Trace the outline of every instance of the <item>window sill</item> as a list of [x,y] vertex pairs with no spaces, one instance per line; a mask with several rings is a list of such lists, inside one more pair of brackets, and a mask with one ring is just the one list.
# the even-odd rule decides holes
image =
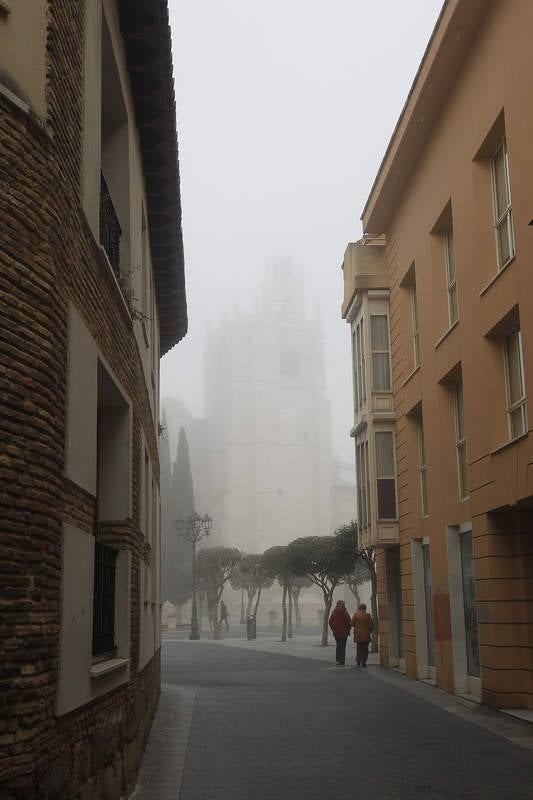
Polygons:
[[509,447],[524,439],[528,437],[528,431],[519,436],[512,439],[506,442],[489,452],[489,455],[492,456],[497,454]]
[[507,264],[498,271],[484,288],[480,291],[479,296],[482,297],[498,279],[508,268],[514,261],[516,257],[516,253],[507,263]]
[[91,666],[90,673],[91,679],[96,679],[115,671],[125,668],[129,665],[129,659],[119,658],[112,658],[107,660],[96,663]]
[[420,364],[419,364],[411,371],[403,383],[402,383],[400,388],[403,389],[409,382],[412,378],[420,369]]
[[[4,84],[0,82],[0,95],[4,96],[11,104],[15,106],[25,114],[30,115],[31,111],[30,106],[25,101],[12,91]],[[0,16],[6,13],[3,9],[2,0],[0,0]]]
[[458,318],[446,331],[437,341],[434,346],[435,351],[448,336],[457,326],[459,324],[459,320]]

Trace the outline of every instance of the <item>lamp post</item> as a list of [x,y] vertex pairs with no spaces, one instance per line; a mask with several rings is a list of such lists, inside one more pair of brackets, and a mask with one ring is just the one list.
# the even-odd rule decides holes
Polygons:
[[191,640],[200,640],[200,635],[199,630],[197,608],[196,550],[197,544],[205,537],[209,535],[212,527],[213,521],[207,514],[202,517],[194,511],[190,516],[185,519],[179,517],[176,523],[177,531],[179,536],[192,544],[192,583],[193,581],[192,597],[191,632],[189,638]]

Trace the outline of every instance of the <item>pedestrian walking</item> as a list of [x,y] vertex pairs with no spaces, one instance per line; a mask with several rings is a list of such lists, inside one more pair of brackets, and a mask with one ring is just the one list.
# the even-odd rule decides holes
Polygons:
[[227,631],[229,631],[228,616],[228,611],[225,602],[221,599],[220,608],[220,624],[224,623]]
[[354,640],[356,644],[356,665],[366,667],[367,663],[369,647],[373,625],[373,620],[371,615],[367,612],[365,604],[361,604],[351,620],[354,630]]
[[336,641],[336,662],[338,667],[344,667],[345,663],[346,648],[347,640],[349,636],[352,624],[350,616],[347,611],[343,600],[339,600],[329,619],[329,625]]

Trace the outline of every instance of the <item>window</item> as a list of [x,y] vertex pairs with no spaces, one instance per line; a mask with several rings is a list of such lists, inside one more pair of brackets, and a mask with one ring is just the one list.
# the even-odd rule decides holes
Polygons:
[[368,440],[361,438],[356,441],[356,465],[357,477],[358,507],[359,523],[363,529],[369,527],[371,520],[369,469]]
[[[101,91],[100,128],[100,142],[101,146],[100,159],[100,189],[99,240],[107,255],[115,276],[128,283],[128,289],[131,281],[130,258],[130,193],[129,156],[130,144],[127,109],[111,34],[104,15],[102,15],[101,74],[105,78],[98,87],[94,86],[92,91]],[[92,108],[93,116],[88,124],[91,131],[97,119],[98,108]],[[86,154],[92,158],[92,150]],[[91,65],[90,72],[95,72]]]
[[354,391],[354,407],[357,408],[359,404],[358,399],[359,382],[358,381],[358,355],[356,339],[356,333],[354,330],[352,333],[352,353],[353,369]]
[[92,652],[94,656],[114,653],[115,649],[115,580],[117,551],[106,545],[96,542],[95,549],[93,611],[93,635]]
[[450,328],[459,319],[458,312],[457,291],[456,276],[453,227],[451,225],[445,233],[445,256],[447,284],[449,319]]
[[463,389],[462,380],[455,385],[455,399],[454,397],[455,409],[456,447],[457,453],[459,497],[462,500],[469,496],[467,453],[466,438],[464,422]]
[[418,436],[419,458],[420,487],[421,493],[421,512],[424,517],[428,515],[427,490],[427,468],[425,456],[425,449],[423,427],[423,420],[421,416],[418,422]]
[[372,357],[372,367],[373,391],[391,391],[390,361],[388,320],[386,315],[373,315],[370,317]]
[[505,138],[492,157],[492,177],[495,231],[498,260],[498,270],[502,270],[515,255],[515,248],[510,188],[508,154]]
[[375,435],[376,461],[378,518],[382,519],[396,519],[396,501],[395,468],[393,435],[392,431],[377,431]]
[[356,409],[360,408],[366,401],[366,363],[364,339],[364,321],[362,317],[356,325],[354,333],[354,347],[355,351],[354,356],[355,386],[356,391],[355,400]]
[[120,243],[122,232],[120,224],[115,207],[112,200],[110,192],[102,171],[100,181],[100,243],[107,255],[110,264],[117,279],[120,277]]
[[527,407],[525,393],[523,361],[522,342],[521,332],[517,329],[510,333],[505,339],[504,351],[505,355],[507,393],[507,410],[509,421],[510,438],[513,439],[527,432]]
[[412,324],[413,347],[414,357],[414,368],[416,369],[420,364],[420,353],[419,336],[418,317],[417,304],[416,285],[411,286],[411,302]]

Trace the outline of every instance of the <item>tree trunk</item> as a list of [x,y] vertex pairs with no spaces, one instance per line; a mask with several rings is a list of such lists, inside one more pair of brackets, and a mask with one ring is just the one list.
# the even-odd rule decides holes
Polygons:
[[371,608],[373,620],[373,629],[371,647],[371,652],[377,653],[379,650],[379,619],[378,612],[377,589],[377,576],[374,568],[371,578]]
[[291,587],[289,582],[288,589],[288,597],[289,601],[288,614],[288,638],[293,638],[293,599]]
[[357,585],[350,585],[349,588],[355,599],[356,605],[356,610],[358,609],[361,601],[360,599],[359,588]]
[[246,622],[245,610],[244,605],[244,589],[241,589],[241,609],[240,624],[245,624]]
[[247,590],[248,599],[247,606],[246,616],[248,617],[250,615],[252,607],[255,591],[253,591]]
[[258,589],[254,611],[254,616],[257,622],[257,616],[260,599],[261,595],[262,588],[261,584]]
[[295,587],[293,596],[295,615],[296,627],[301,629],[302,625],[301,613],[300,609],[299,602],[300,589]]
[[333,589],[330,591],[323,590],[324,598],[324,606],[325,604],[322,632],[322,638],[321,645],[326,648],[328,645],[329,619],[330,615],[333,596]]
[[286,582],[283,583],[282,604],[282,615],[283,621],[281,639],[282,642],[285,642],[287,638],[287,606],[286,602],[287,592],[287,586]]

